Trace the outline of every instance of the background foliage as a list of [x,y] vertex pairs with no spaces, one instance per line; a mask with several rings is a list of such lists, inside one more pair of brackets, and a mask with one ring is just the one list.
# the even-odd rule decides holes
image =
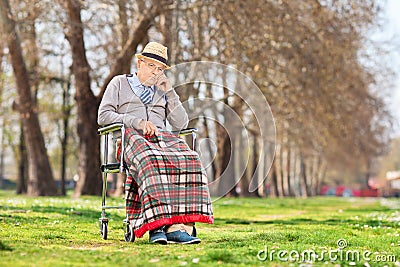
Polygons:
[[[368,177],[380,174],[376,159],[386,153],[390,140],[389,136],[391,117],[383,100],[391,83],[392,69],[379,59],[387,56],[384,45],[370,41],[368,33],[382,26],[380,17],[385,1],[338,1],[306,0],[299,2],[287,0],[239,1],[153,1],[101,0],[77,1],[1,0],[2,8],[10,4],[8,15],[4,15],[1,30],[4,42],[0,43],[1,75],[0,92],[1,122],[1,177],[7,174],[18,180],[18,192],[27,192],[32,195],[65,194],[65,189],[56,191],[48,187],[52,182],[43,182],[52,175],[41,173],[46,167],[29,166],[36,158],[49,157],[48,167],[56,180],[64,181],[76,175],[80,178],[74,194],[100,194],[99,145],[95,132],[97,105],[111,77],[118,74],[133,72],[135,68],[134,54],[149,41],[160,41],[169,47],[169,60],[172,65],[197,60],[220,62],[245,73],[256,83],[267,99],[274,115],[277,132],[277,142],[275,158],[268,181],[253,194],[261,196],[308,196],[317,194],[324,183],[365,183]],[[250,147],[244,148],[229,142],[225,132],[213,122],[203,118],[193,121],[191,125],[200,128],[201,138],[212,137],[216,143],[217,157],[210,167],[210,180],[217,179],[224,170],[231,151],[249,150],[253,162],[260,156],[256,146],[260,141],[259,132],[253,128],[254,118],[248,115],[248,108],[234,93],[223,88],[208,86],[206,92],[208,97],[221,101],[233,108],[242,119],[249,122]],[[32,99],[27,105],[39,116],[41,128],[28,126],[25,134],[21,98],[16,81],[28,80]],[[12,75],[10,37],[15,33],[19,38],[19,45],[27,71],[27,75]],[[230,191],[231,195],[249,195],[248,188],[250,179],[256,171],[255,164],[250,164],[239,185]],[[31,148],[37,140],[29,141],[30,131],[43,136],[45,153],[34,156]],[[199,97],[199,85],[191,84],[179,91],[182,100]],[[218,110],[221,121],[228,125],[230,119],[222,110]],[[260,178],[268,174],[269,168],[258,170]]]

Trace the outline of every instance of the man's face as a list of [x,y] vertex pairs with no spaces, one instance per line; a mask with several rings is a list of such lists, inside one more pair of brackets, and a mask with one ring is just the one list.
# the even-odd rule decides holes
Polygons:
[[158,77],[164,73],[165,67],[161,64],[158,62],[151,59],[146,58],[144,59],[139,59],[137,65],[137,76],[141,83],[147,86],[151,86],[155,84],[157,80]]

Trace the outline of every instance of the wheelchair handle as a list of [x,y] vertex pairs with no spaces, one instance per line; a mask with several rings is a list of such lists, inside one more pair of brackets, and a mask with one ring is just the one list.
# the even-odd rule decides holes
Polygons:
[[122,123],[114,123],[102,127],[97,130],[99,131],[97,131],[99,135],[102,135],[119,130],[123,127],[124,127],[124,124]]

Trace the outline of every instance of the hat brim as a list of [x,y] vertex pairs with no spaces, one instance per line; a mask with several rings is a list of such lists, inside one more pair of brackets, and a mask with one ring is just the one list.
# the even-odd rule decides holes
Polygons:
[[135,58],[142,59],[149,59],[157,62],[161,64],[166,68],[164,69],[168,69],[171,67],[167,65],[163,62],[161,62],[161,61],[151,57],[145,56],[139,53],[139,54],[134,55],[137,57]]

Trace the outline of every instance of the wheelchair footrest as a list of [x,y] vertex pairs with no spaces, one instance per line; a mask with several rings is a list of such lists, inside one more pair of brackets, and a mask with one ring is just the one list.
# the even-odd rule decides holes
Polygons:
[[110,164],[105,164],[101,165],[100,169],[101,169],[102,172],[119,172],[120,164],[121,163],[108,163]]

